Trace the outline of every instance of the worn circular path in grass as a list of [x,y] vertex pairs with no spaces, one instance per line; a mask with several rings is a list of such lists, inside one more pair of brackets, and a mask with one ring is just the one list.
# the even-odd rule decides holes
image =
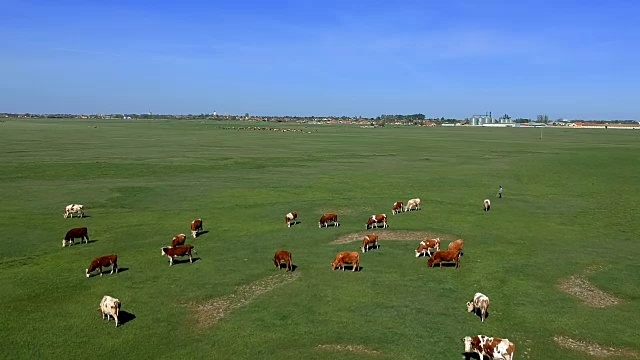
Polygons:
[[560,281],[557,287],[562,291],[577,297],[583,301],[586,305],[595,307],[602,308],[619,304],[621,300],[597,288],[587,280],[586,276],[594,272],[602,269],[598,267],[591,267],[580,273],[569,277]]
[[454,235],[438,233],[429,231],[395,231],[391,230],[374,228],[368,230],[341,236],[337,239],[331,242],[333,244],[344,244],[363,240],[364,236],[373,233],[378,234],[380,240],[414,241],[420,241],[426,239],[439,238],[443,240],[451,241],[459,238]]
[[607,347],[593,343],[577,340],[562,336],[555,336],[554,341],[563,347],[572,350],[585,353],[594,357],[601,358],[613,357],[638,358],[639,354],[635,350]]

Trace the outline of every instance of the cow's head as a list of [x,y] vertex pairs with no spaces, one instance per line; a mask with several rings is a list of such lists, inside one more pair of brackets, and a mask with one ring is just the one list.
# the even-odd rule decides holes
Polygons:
[[472,351],[472,343],[473,339],[471,337],[467,336],[461,339],[465,346],[465,353],[468,353]]
[[467,309],[468,312],[473,312],[474,308],[474,306],[472,302],[468,302],[466,303]]
[[164,247],[162,248],[161,249],[161,255],[167,255],[166,253],[166,249],[168,248]]
[[427,263],[428,268],[429,267],[432,267],[435,261],[435,257],[430,257]]
[[331,264],[332,271],[333,269],[334,271],[337,266],[339,261],[338,260],[337,258],[336,260],[334,260]]
[[86,277],[89,278],[90,276],[90,274],[89,269],[86,269]]

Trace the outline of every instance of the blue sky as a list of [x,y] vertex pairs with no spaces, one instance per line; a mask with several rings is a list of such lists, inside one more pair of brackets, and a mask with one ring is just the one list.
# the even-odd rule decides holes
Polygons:
[[217,113],[269,115],[324,115],[375,116],[382,114],[424,113],[429,116],[462,118],[487,111],[519,117],[533,117],[546,112],[550,118],[613,119],[639,119],[640,56],[640,2],[635,0],[583,1],[302,1],[135,1],[58,1],[0,0],[0,112],[63,113]]

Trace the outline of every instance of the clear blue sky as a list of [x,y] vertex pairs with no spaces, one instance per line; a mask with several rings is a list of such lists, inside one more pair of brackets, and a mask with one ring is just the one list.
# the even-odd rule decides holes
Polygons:
[[272,115],[323,115],[376,116],[382,114],[412,113],[461,118],[487,111],[519,117],[534,117],[545,112],[550,118],[615,119],[640,119],[640,20],[640,0],[520,1],[343,1],[246,1],[84,0],[80,1],[0,0],[0,112],[63,113],[213,113]]

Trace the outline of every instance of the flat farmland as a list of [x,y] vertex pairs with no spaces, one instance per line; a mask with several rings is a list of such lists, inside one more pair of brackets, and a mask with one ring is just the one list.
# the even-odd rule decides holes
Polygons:
[[[507,338],[516,344],[516,359],[584,359],[590,356],[579,349],[600,346],[602,352],[621,359],[639,357],[640,299],[640,222],[640,131],[568,129],[542,129],[521,129],[394,127],[366,129],[355,126],[198,121],[30,120],[7,119],[0,123],[0,315],[2,352],[10,359],[58,358],[189,359],[334,359],[463,359],[461,337],[481,334]],[[386,212],[390,228],[380,231],[380,248],[361,255],[361,272],[331,271],[330,264],[338,251],[358,251],[367,216]],[[414,251],[423,235],[441,236],[444,244],[461,237],[466,242],[460,267],[426,268],[426,258],[416,258]],[[182,258],[172,268],[160,250],[178,233],[189,233],[189,222],[202,217],[206,234],[186,240],[198,251],[193,264]],[[85,270],[94,257],[117,253],[121,273],[85,278]],[[113,322],[102,321],[97,310],[103,294],[121,299],[124,323],[116,329]],[[478,291],[492,300],[486,323],[466,311],[465,303]],[[67,229],[86,225],[92,242],[63,248],[60,243]],[[282,249],[292,251],[295,271],[287,273],[273,267],[273,253]],[[391,215],[392,203],[420,197],[422,210]],[[63,208],[70,203],[84,204],[88,218],[63,219]],[[318,220],[324,212],[338,212],[341,227],[318,228]],[[297,210],[299,224],[286,228],[284,214]],[[491,212],[481,211],[484,198],[492,200]],[[252,126],[302,131],[248,130]],[[505,197],[495,197],[501,184]]]

